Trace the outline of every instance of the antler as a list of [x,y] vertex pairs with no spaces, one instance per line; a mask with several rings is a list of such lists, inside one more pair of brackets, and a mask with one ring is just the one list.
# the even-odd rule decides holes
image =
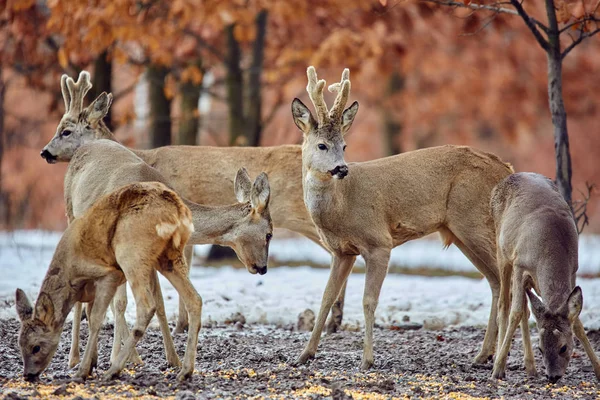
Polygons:
[[333,84],[328,87],[328,90],[332,93],[338,92],[332,108],[329,113],[329,119],[336,121],[341,120],[344,108],[348,100],[350,90],[349,69],[345,68],[342,74],[341,81],[338,83]]
[[317,115],[318,122],[321,127],[329,120],[327,106],[323,95],[323,91],[326,81],[321,79],[322,80],[317,81],[317,76],[315,68],[311,66],[307,68],[308,84],[306,89],[312,102],[315,107]]
[[[83,104],[84,98],[87,93],[92,87],[89,71],[81,71],[78,78],[77,83],[71,78],[64,75],[61,78],[61,88],[62,90],[66,108],[66,113],[70,114],[79,115],[83,109]],[[68,96],[65,90],[65,83],[68,91]]]

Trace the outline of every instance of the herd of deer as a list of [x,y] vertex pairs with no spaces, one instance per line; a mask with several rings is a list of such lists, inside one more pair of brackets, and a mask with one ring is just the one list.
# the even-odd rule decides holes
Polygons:
[[[65,178],[66,212],[69,224],[58,245],[34,306],[19,288],[16,293],[16,309],[21,322],[19,341],[26,379],[34,380],[45,370],[56,351],[67,315],[75,308],[69,364],[82,379],[88,377],[97,363],[97,340],[109,304],[116,318],[110,369],[103,375],[106,380],[120,373],[127,361],[142,362],[135,348],[155,313],[161,327],[168,365],[182,368],[177,379],[186,380],[193,373],[201,322],[202,300],[188,278],[192,244],[218,244],[232,247],[251,274],[265,274],[273,226],[295,231],[322,245],[332,255],[331,270],[311,339],[295,363],[304,363],[314,357],[330,310],[332,315],[326,330],[333,333],[341,324],[346,281],[359,254],[367,261],[363,301],[365,330],[362,370],[372,368],[374,315],[392,249],[408,241],[438,231],[445,246],[455,244],[487,279],[492,292],[492,305],[483,345],[473,362],[486,363],[495,354],[493,377],[504,378],[507,358],[517,325],[521,324],[527,374],[534,376],[536,371],[529,332],[527,298],[536,319],[546,375],[554,383],[564,374],[574,349],[573,332],[581,342],[600,380],[600,364],[579,319],[583,301],[581,289],[575,285],[578,257],[577,231],[570,209],[549,179],[533,173],[518,173],[494,155],[465,146],[432,147],[363,163],[345,163],[345,137],[358,111],[358,102],[345,109],[350,90],[349,70],[344,70],[341,81],[328,87],[338,95],[329,110],[323,96],[325,81],[318,79],[314,68],[309,66],[307,91],[316,111],[316,118],[298,98],[292,102],[293,121],[303,134],[303,144],[261,148],[239,147],[167,146],[152,150],[133,150],[120,145],[102,121],[112,103],[112,95],[103,93],[85,108],[84,96],[91,88],[89,72],[82,72],[76,82],[64,74],[60,82],[66,110],[53,138],[40,154],[48,163],[70,162]],[[183,365],[177,356],[167,321],[157,271],[171,282],[181,297],[176,332],[189,331]],[[79,330],[83,303],[87,303],[89,337],[82,360],[79,355]],[[127,300],[125,282],[129,283],[135,299],[137,321],[130,332],[124,317]]]

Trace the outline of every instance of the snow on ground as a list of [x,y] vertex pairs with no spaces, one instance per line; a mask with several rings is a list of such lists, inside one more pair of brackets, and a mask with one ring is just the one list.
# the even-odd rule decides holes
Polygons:
[[[204,300],[203,320],[221,323],[235,312],[243,313],[249,323],[278,324],[295,324],[299,313],[310,307],[317,314],[329,270],[308,267],[287,267],[271,268],[265,276],[250,275],[245,269],[202,267],[193,267],[191,273],[191,280]],[[394,321],[401,321],[405,315],[412,321],[421,323],[425,320],[439,320],[445,325],[469,325],[484,326],[487,322],[491,298],[487,281],[458,277],[430,277],[389,274],[384,283],[376,316],[377,324],[388,325]],[[12,305],[15,288],[21,287],[32,297],[36,296],[48,266],[60,234],[35,231],[23,231],[10,234],[0,234],[0,318],[16,316]],[[410,267],[431,267],[461,271],[475,270],[455,247],[442,251],[440,241],[420,240],[408,243],[395,249],[392,259],[399,265]],[[305,239],[279,239],[272,242],[270,254],[279,261],[303,261],[327,265],[330,257],[319,246]],[[344,322],[354,326],[363,324],[362,297],[365,275],[357,273],[349,277],[344,317]],[[585,298],[582,320],[588,328],[600,328],[600,279],[579,279]],[[588,273],[600,272],[599,238],[587,236],[580,241],[580,271]],[[160,276],[168,315],[173,320],[177,312],[178,296],[172,286]],[[130,292],[127,320],[133,321],[136,315]],[[206,247],[198,246],[197,255],[206,252]]]

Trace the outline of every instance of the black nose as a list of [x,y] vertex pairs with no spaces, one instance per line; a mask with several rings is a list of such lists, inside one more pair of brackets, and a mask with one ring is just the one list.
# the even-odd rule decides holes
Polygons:
[[332,176],[336,176],[341,179],[348,175],[348,167],[345,165],[341,165],[343,166],[337,166],[332,170],[330,172]]
[[255,266],[256,270],[257,270],[258,274],[263,275],[265,275],[267,272],[267,266],[259,267],[260,266]]
[[34,381],[38,378],[38,374],[28,373],[29,374],[24,374],[25,381],[26,380],[30,382],[32,382]]
[[52,155],[48,150],[44,149],[43,149],[40,154],[42,158],[43,158],[48,162],[54,161],[56,160],[56,156]]
[[560,375],[548,376],[547,374],[547,379],[552,383],[556,383],[562,376]]

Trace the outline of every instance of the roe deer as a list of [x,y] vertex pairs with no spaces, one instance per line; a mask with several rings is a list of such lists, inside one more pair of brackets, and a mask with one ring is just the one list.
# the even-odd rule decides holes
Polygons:
[[[181,199],[190,208],[195,229],[187,244],[217,243],[233,248],[250,273],[263,275],[267,272],[268,249],[273,230],[268,207],[270,192],[267,175],[262,172],[252,184],[246,170],[242,168],[237,173],[234,186],[238,202],[225,206],[205,206]],[[65,176],[65,197],[67,216],[69,221],[83,214],[97,199],[118,187],[134,182],[157,181],[169,186],[167,181],[155,170],[126,148],[116,142],[105,140],[96,140],[81,146],[76,152],[70,163]],[[126,289],[124,285],[117,292],[114,303],[115,325],[115,334],[113,350],[113,358],[119,352],[121,341],[128,334],[124,315],[127,304]],[[168,364],[176,367],[179,363],[171,337],[164,308],[157,308],[157,315],[163,336]],[[78,360],[79,318],[81,307],[74,315],[73,339],[69,365],[74,366]],[[134,362],[141,362],[134,352],[132,356]]]
[[[579,317],[584,299],[580,287],[575,285],[578,262],[578,234],[571,210],[550,179],[536,173],[517,173],[511,175],[497,185],[493,191],[490,202],[492,215],[496,227],[498,268],[501,276],[501,290],[498,304],[499,332],[498,349],[492,377],[504,379],[508,354],[517,325],[521,324],[526,372],[531,376],[537,375],[528,326],[529,315],[526,294],[529,298],[539,332],[541,350],[548,380],[554,384],[564,375],[573,351],[573,331],[582,344],[592,363],[596,377],[600,380],[600,364],[588,340]],[[541,300],[530,291],[531,286],[541,296]]]
[[118,287],[128,280],[136,301],[136,323],[123,348],[104,376],[107,380],[122,370],[131,351],[142,337],[155,311],[162,302],[156,271],[164,275],[173,285],[184,300],[189,313],[190,327],[184,363],[178,376],[180,380],[189,377],[193,372],[196,355],[202,305],[201,299],[188,278],[183,249],[193,229],[190,211],[176,194],[161,183],[148,182],[127,185],[101,198],[80,217],[71,221],[58,244],[35,305],[33,308],[24,292],[18,288],[16,294],[16,306],[21,325],[19,340],[24,366],[24,377],[33,381],[45,370],[56,351],[66,317],[76,302],[90,302],[90,333],[84,356],[77,373],[80,378],[88,377],[97,361],[97,343],[100,328],[111,300]]
[[307,91],[317,111],[317,120],[299,99],[293,99],[292,110],[294,122],[303,133],[302,166],[304,201],[324,244],[333,254],[331,269],[316,324],[309,342],[296,362],[303,363],[315,355],[327,314],[350,272],[356,256],[362,255],[367,263],[363,301],[365,324],[364,352],[361,369],[366,370],[373,365],[373,335],[374,315],[383,281],[387,273],[390,252],[393,247],[436,231],[440,232],[445,245],[455,244],[487,278],[493,293],[492,308],[482,350],[476,358],[476,362],[485,362],[494,351],[497,332],[496,317],[496,304],[499,288],[499,278],[496,270],[494,225],[489,214],[489,199],[492,188],[502,179],[512,172],[512,168],[493,155],[464,146],[446,146],[424,149],[372,161],[347,164],[344,159],[344,135],[350,127],[358,110],[357,101],[344,110],[350,90],[349,71],[344,69],[340,83],[330,86],[330,91],[338,91],[332,110],[328,110],[323,97],[324,80],[317,81],[315,69],[309,66]]
[[[227,205],[235,202],[232,179],[241,167],[246,167],[252,177],[264,171],[269,175],[271,189],[270,212],[274,226],[299,233],[321,245],[317,231],[304,205],[302,196],[301,155],[301,145],[284,145],[273,147],[221,147],[199,146],[166,146],[150,150],[130,149],[139,157],[158,171],[178,194],[191,201],[207,205]],[[112,94],[101,93],[88,107],[83,108],[83,100],[91,85],[88,72],[82,70],[76,84],[64,74],[61,79],[61,88],[65,103],[66,111],[57,127],[54,137],[42,150],[41,155],[48,163],[69,162],[76,151],[82,144],[99,139],[117,140],[107,128],[102,119],[112,100]],[[334,306],[327,330],[334,333],[341,324],[345,290],[345,286]],[[182,332],[187,325],[181,303],[176,332]],[[186,251],[188,265],[191,265],[191,249]]]

